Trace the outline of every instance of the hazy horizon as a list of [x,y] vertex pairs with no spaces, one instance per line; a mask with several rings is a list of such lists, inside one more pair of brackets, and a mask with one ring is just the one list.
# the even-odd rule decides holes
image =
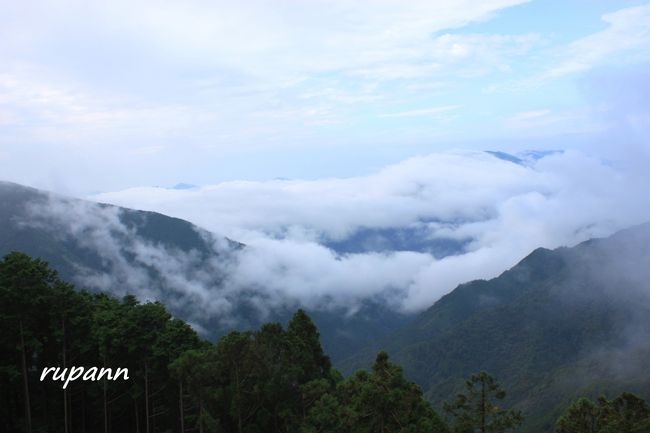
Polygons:
[[366,176],[407,159],[457,149],[520,152],[524,150],[573,150],[605,160],[648,161],[648,68],[650,64],[650,4],[637,1],[588,1],[463,0],[439,2],[361,2],[321,1],[304,4],[290,2],[233,4],[229,2],[116,2],[88,4],[74,0],[44,2],[5,2],[0,8],[0,160],[3,179],[79,196],[146,186],[170,186],[180,183],[210,185],[233,180],[261,181],[282,178],[310,180]]

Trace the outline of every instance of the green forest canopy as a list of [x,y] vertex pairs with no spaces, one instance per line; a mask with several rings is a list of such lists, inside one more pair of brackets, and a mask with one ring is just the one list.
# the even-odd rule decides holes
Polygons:
[[[294,432],[441,433],[502,432],[518,426],[522,415],[498,405],[505,393],[487,373],[480,373],[467,380],[467,394],[459,394],[447,408],[447,419],[443,419],[423,397],[419,387],[404,377],[400,367],[390,362],[386,353],[380,351],[370,371],[361,370],[344,379],[334,368],[321,348],[318,329],[303,310],[298,310],[286,326],[271,322],[254,331],[233,331],[214,343],[202,340],[187,323],[170,315],[162,304],[155,302],[140,303],[133,295],[118,299],[103,293],[90,293],[63,282],[44,261],[16,252],[6,255],[0,264],[0,430],[4,432],[191,432]],[[650,410],[644,401],[628,393],[613,401],[602,399],[595,404],[583,399],[574,403],[559,420],[557,433],[608,432],[648,432]],[[73,381],[63,390],[60,382],[38,379],[45,367],[129,368],[129,380]],[[585,423],[597,429],[580,430]]]

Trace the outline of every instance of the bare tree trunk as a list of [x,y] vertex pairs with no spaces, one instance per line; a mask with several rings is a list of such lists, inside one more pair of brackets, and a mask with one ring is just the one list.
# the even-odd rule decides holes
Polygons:
[[182,379],[179,379],[179,405],[180,421],[181,433],[185,433],[184,424],[184,414],[183,393],[183,384]]
[[32,428],[31,411],[29,389],[28,378],[27,373],[26,350],[25,346],[24,337],[23,324],[21,319],[19,322],[20,337],[21,347],[21,364],[23,377],[25,410],[25,423],[26,433],[32,433]]
[[485,380],[482,381],[481,398],[481,432],[484,433],[486,432],[486,397],[485,384]]
[[134,398],[134,403],[135,417],[136,429],[136,433],[139,433],[139,413],[137,403],[137,399]]
[[86,401],[85,403],[86,397],[86,391],[85,386],[83,391],[82,408],[82,432],[86,433]]
[[[68,433],[69,424],[68,415],[68,399],[67,388],[63,388],[64,410],[64,432]],[[65,319],[63,318],[61,322],[62,324],[62,336],[63,340],[62,344],[63,364],[64,370],[67,366],[66,351],[66,336]]]
[[204,433],[203,424],[203,414],[204,410],[203,405],[203,399],[201,396],[199,404],[199,433]]
[[[103,394],[104,416],[104,433],[108,433],[108,413],[107,392],[107,384],[105,376],[103,379]],[[106,362],[104,359],[104,367],[106,367]]]
[[149,402],[148,381],[148,366],[146,360],[144,364],[145,370],[145,404],[146,426],[146,433],[150,433],[150,422],[149,417],[150,419],[149,408]]
[[238,415],[238,432],[241,433],[243,425],[242,424],[242,419],[241,408],[242,404],[241,393],[239,378],[239,369],[236,365],[235,370],[236,377],[237,391],[237,401],[238,411],[237,409]]

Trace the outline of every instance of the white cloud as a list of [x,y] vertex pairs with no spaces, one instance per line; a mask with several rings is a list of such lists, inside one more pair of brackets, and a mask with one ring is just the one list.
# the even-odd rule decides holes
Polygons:
[[[454,61],[461,59],[469,71],[498,67],[506,53],[528,43],[528,37],[434,34],[490,18],[496,12],[527,0],[460,0],[441,2],[366,1],[353,3],[337,0],[324,0],[302,4],[256,1],[246,3],[193,1],[181,2],[86,2],[67,0],[39,2],[37,14],[35,4],[16,2],[4,5],[0,20],[0,85],[0,110],[13,115],[2,115],[1,125],[24,125],[3,135],[8,146],[18,143],[80,144],[93,153],[109,153],[113,146],[157,147],[162,139],[196,149],[196,144],[226,149],[244,144],[253,149],[259,142],[287,141],[287,137],[303,143],[306,129],[350,121],[343,107],[396,98],[377,86],[379,81],[406,78],[426,78],[431,71],[455,74]],[[324,88],[330,89],[324,98],[317,95]]]
[[508,119],[511,121],[527,121],[533,119],[538,119],[546,116],[552,112],[548,109],[542,109],[540,110],[536,110],[517,113]]
[[[650,219],[650,201],[643,189],[647,175],[633,171],[627,172],[593,158],[572,152],[552,155],[520,165],[480,152],[447,152],[409,159],[366,177],[312,181],[229,182],[182,191],[157,188],[139,188],[95,196],[97,200],[141,209],[154,210],[189,220],[212,231],[247,243],[233,274],[233,284],[245,287],[259,287],[269,305],[295,300],[309,306],[344,306],[355,308],[361,300],[372,297],[386,300],[397,309],[414,310],[425,308],[460,283],[473,279],[494,277],[540,246],[551,248],[609,234],[618,229]],[[429,239],[457,239],[469,242],[458,254],[437,259],[425,252],[366,252],[339,255],[323,246],[323,242],[346,239],[360,229],[406,229],[418,226]]]
[[413,158],[386,168],[371,176],[342,179],[336,178],[315,181],[279,180],[265,182],[233,181],[186,191],[178,191],[159,188],[136,188],[117,193],[106,193],[93,197],[99,200],[146,209],[153,209],[188,219],[205,228],[247,241],[246,230],[260,231],[277,236],[282,235],[288,227],[299,226],[310,227],[330,238],[341,238],[360,226],[377,227],[403,226],[421,219],[435,217],[442,220],[473,219],[477,212],[487,212],[495,200],[500,200],[518,191],[527,191],[541,184],[540,174],[520,166],[509,164],[480,152],[448,152]]
[[383,114],[381,117],[405,117],[424,116],[428,116],[435,115],[455,110],[462,107],[459,105],[448,105],[450,106],[445,106],[405,111],[392,113]]
[[[378,148],[359,171],[453,142],[472,147],[476,138],[500,139],[509,134],[500,123],[511,111],[528,109],[519,105],[522,100],[558,112],[581,103],[575,93],[562,88],[534,89],[525,95],[503,92],[497,97],[479,91],[493,84],[498,90],[531,77],[536,86],[553,60],[557,70],[573,70],[571,61],[583,65],[606,63],[614,51],[637,58],[647,52],[646,6],[605,14],[607,29],[566,46],[549,45],[547,16],[531,21],[531,31],[522,33],[511,21],[529,20],[523,0],[383,1],[321,0],[307,3],[251,1],[239,2],[191,0],[186,2],[45,0],[41,2],[3,2],[0,21],[0,142],[9,180],[45,186],[50,178],[59,178],[86,191],[118,189],[130,185],[175,183],[184,180],[196,183],[225,179],[304,175],[303,160],[315,160],[335,147],[348,159]],[[593,131],[588,115],[562,119],[549,115],[543,126],[531,122],[546,134]],[[273,154],[274,163],[264,172],[240,162],[254,152]],[[480,23],[494,18],[509,7],[513,16],[496,22],[499,31],[481,31]],[[322,173],[354,173],[336,162],[322,163]],[[463,106],[458,115],[436,115],[437,107]],[[532,136],[537,132],[517,123],[515,134]],[[177,161],[192,167],[191,180]],[[289,163],[297,154],[306,155],[301,162]],[[585,121],[588,127],[567,127]],[[44,157],[34,162],[33,152]],[[637,126],[644,118],[629,123]]]
[[[43,78],[44,71],[22,65],[7,73],[0,74],[0,108],[4,105],[12,116],[15,124],[22,124],[20,140],[36,144],[49,143],[68,145],[80,145],[85,148],[92,147],[91,143],[104,144],[109,141],[122,148],[128,145],[114,142],[117,137],[129,134],[129,140],[138,139],[154,140],[173,135],[173,131],[200,122],[215,121],[215,115],[203,115],[203,119],[194,110],[183,106],[147,104],[124,96],[99,94],[78,84],[54,77]],[[17,138],[5,136],[3,140],[9,145],[9,140]]]
[[241,301],[236,292],[229,291],[230,286],[224,286],[221,282],[231,265],[232,246],[223,239],[214,238],[206,233],[200,233],[215,255],[206,258],[197,250],[185,251],[153,241],[139,234],[133,222],[126,224],[121,208],[109,206],[98,206],[94,203],[68,199],[51,194],[45,201],[34,201],[28,205],[29,219],[19,223],[52,231],[52,235],[67,245],[72,245],[98,258],[99,263],[88,269],[84,264],[76,263],[76,283],[82,286],[105,291],[121,296],[130,293],[142,300],[162,300],[174,311],[181,311],[191,322],[204,323],[210,319],[217,320],[227,323],[235,319],[232,306]]
[[606,29],[579,39],[573,42],[565,49],[564,60],[559,64],[543,74],[542,78],[554,78],[573,73],[590,69],[605,61],[612,62],[612,56],[625,53],[627,57],[624,62],[632,59],[637,62],[650,58],[650,4],[627,8],[603,15],[602,19],[607,25]]
[[[415,1],[406,3],[395,1],[366,1],[353,3],[335,0],[310,2],[309,6],[261,2],[248,3],[245,7],[227,2],[209,4],[197,2],[169,3],[162,7],[159,3],[145,4],[132,16],[136,17],[133,24],[141,29],[142,34],[148,35],[164,50],[176,50],[178,55],[186,56],[188,51],[201,55],[212,54],[210,61],[242,70],[253,75],[260,74],[285,77],[287,72],[294,74],[302,72],[373,69],[386,65],[409,64],[415,59],[426,57],[431,34],[446,29],[461,27],[473,21],[484,20],[498,10],[526,2],[521,0],[495,0],[485,1],[459,0],[443,2]],[[260,62],[274,67],[259,70]]]
[[560,131],[567,133],[574,133],[597,132],[606,129],[607,123],[603,122],[599,117],[601,110],[586,107],[580,109],[560,110],[556,111],[548,109],[535,110],[520,112],[506,118],[503,124],[508,130],[512,131],[525,130],[538,131],[538,134],[543,135],[552,128],[553,133]]
[[[18,33],[18,40],[32,45],[41,38],[65,36],[76,30],[91,31],[93,35],[109,35],[118,42],[128,41],[131,48],[146,48],[151,55],[198,64],[232,68],[253,76],[284,80],[313,71],[353,70],[388,64],[408,63],[427,54],[432,42],[431,35],[442,30],[458,28],[473,22],[485,20],[501,9],[528,2],[525,0],[489,0],[419,1],[403,2],[393,0],[350,2],[338,0],[322,0],[303,3],[252,1],[244,4],[225,1],[208,2],[200,0],[181,2],[166,2],[146,1],[134,2],[119,1],[89,4],[75,0],[43,2],[39,5],[42,13],[36,15],[31,5],[17,4],[8,6],[7,16],[13,16],[13,21],[34,23],[33,34]],[[451,51],[458,54],[460,45],[454,44]],[[17,30],[13,25],[6,32]]]

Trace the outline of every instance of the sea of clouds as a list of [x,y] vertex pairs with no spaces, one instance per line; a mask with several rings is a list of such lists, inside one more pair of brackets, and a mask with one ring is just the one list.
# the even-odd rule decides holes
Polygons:
[[[424,309],[463,282],[494,277],[515,264],[534,249],[574,245],[589,238],[606,236],[620,229],[650,220],[650,197],[645,191],[647,176],[640,165],[631,160],[606,160],[571,151],[540,154],[523,152],[513,161],[487,152],[471,151],[448,151],[408,159],[367,176],[313,180],[234,181],[179,190],[154,187],[135,188],[92,196],[93,200],[131,208],[154,211],[185,219],[219,236],[225,236],[244,243],[246,247],[234,252],[235,258],[227,267],[226,293],[231,297],[239,291],[250,291],[252,302],[265,309],[298,303],[310,308],[323,309],[345,307],[352,313],[366,300],[381,300],[399,311],[412,312]],[[352,253],[338,252],[327,245],[349,239],[361,230],[387,230],[410,234],[417,233],[419,244],[441,240],[458,242],[458,250],[441,257],[421,249],[410,251],[402,246],[397,250],[368,250]],[[193,284],[193,292],[211,293]]]

